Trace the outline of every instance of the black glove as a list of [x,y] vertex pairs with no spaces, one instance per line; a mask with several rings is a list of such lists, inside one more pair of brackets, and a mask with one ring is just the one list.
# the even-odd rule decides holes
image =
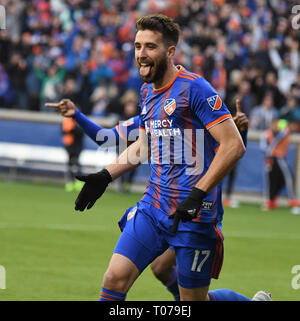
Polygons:
[[191,221],[192,219],[196,218],[199,211],[201,207],[203,198],[206,196],[206,192],[202,191],[202,190],[195,187],[194,187],[191,192],[189,196],[185,199],[177,206],[176,210],[173,214],[169,216],[169,219],[174,219],[174,222],[172,228],[172,233],[176,233],[177,231],[178,225],[180,220],[183,222]]
[[112,182],[112,178],[109,172],[105,168],[103,170],[97,173],[91,174],[84,176],[75,176],[79,180],[85,182],[85,183],[78,196],[75,202],[75,210],[85,211],[85,208],[90,209],[94,205],[98,198],[100,198],[106,189],[109,183]]

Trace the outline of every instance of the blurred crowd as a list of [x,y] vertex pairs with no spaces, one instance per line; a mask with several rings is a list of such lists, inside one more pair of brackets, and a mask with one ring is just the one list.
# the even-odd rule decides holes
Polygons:
[[180,64],[192,71],[200,74],[210,81],[230,108],[237,97],[241,100],[242,109],[250,119],[250,127],[257,129],[267,129],[274,118],[283,118],[295,124],[295,131],[299,131],[300,117],[300,57],[299,53],[300,31],[292,23],[292,8],[298,1],[266,0],[240,0],[236,1],[220,0],[77,0],[0,0],[6,9],[6,30],[0,30],[0,107],[45,111],[44,102],[58,101],[63,97],[72,99],[86,115],[105,116],[113,114],[124,119],[137,113],[138,94],[141,82],[134,60],[135,20],[142,15],[152,13],[163,13],[174,18],[180,25],[182,32],[175,59],[176,64]]

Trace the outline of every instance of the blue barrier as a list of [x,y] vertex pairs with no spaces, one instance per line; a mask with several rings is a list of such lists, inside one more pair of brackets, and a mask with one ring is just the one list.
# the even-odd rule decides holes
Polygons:
[[[0,120],[0,142],[18,143],[38,145],[43,145],[55,147],[62,147],[61,136],[62,138],[61,126],[58,124],[52,124],[20,121]],[[263,155],[259,148],[259,143],[256,141],[249,141],[248,144],[246,153],[237,165],[237,173],[234,186],[234,192],[255,193],[263,194],[264,190],[264,164]],[[142,165],[137,170],[135,177],[135,181],[144,183],[148,179],[150,171],[148,165]],[[296,145],[292,144],[289,149],[287,160],[290,168],[293,170],[295,168],[296,150]],[[98,149],[98,145],[86,136],[84,140],[84,148],[94,150]],[[223,183],[225,188],[227,182],[227,178],[225,178]]]

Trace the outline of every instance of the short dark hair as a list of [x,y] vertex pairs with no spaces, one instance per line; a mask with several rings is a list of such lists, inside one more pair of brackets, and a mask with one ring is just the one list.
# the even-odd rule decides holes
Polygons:
[[180,28],[178,24],[173,21],[173,19],[161,14],[154,14],[150,15],[144,16],[138,19],[136,23],[136,31],[144,30],[148,30],[157,31],[161,33],[162,33],[164,39],[168,45],[174,45],[176,46],[178,42],[180,33]]

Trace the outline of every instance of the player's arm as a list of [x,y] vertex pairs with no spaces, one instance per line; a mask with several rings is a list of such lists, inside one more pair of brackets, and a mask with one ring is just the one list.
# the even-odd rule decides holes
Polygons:
[[123,131],[121,126],[117,126],[108,129],[101,126],[95,123],[90,120],[76,108],[75,104],[69,99],[64,99],[57,103],[46,103],[45,106],[48,107],[56,108],[62,116],[67,117],[72,117],[79,125],[88,136],[100,146],[101,146],[105,143],[106,147],[114,146],[118,146],[121,138],[127,141],[129,133],[133,129],[137,128],[137,122],[135,118],[133,123],[128,130]]
[[[245,146],[238,130],[244,131],[248,126],[248,119],[244,117],[245,115],[241,113],[239,101],[236,101],[237,112],[234,120],[229,117],[213,126],[208,129],[211,134],[219,144],[218,150],[210,166],[204,176],[200,179],[187,198],[177,206],[175,213],[171,214],[169,218],[174,218],[174,223],[172,228],[172,232],[176,232],[180,220],[186,222],[191,220],[196,217],[201,207],[202,201],[210,190],[220,182],[234,166],[236,163],[245,152]],[[211,113],[210,109],[203,108],[204,113]],[[223,116],[227,117],[226,110],[225,108]],[[201,111],[198,115],[205,117]]]
[[229,172],[243,155],[245,151],[245,147],[234,121],[230,118],[216,125],[209,129],[210,134],[212,135],[219,144],[219,148],[210,166],[204,176],[200,179],[192,190],[189,196],[179,204],[174,213],[169,218],[174,219],[172,230],[173,234],[177,231],[178,225],[180,220],[184,222],[190,221],[195,218],[201,207],[202,201],[205,197]]
[[121,176],[127,172],[132,170],[136,168],[148,158],[148,141],[147,136],[144,129],[140,129],[139,133],[139,137],[137,141],[132,144],[119,156],[115,162],[109,165],[104,169],[97,173],[91,174],[84,176],[77,176],[77,178],[85,183],[77,198],[75,202],[75,210],[83,211],[86,209],[90,209],[95,203],[102,195],[105,191],[108,185],[115,179]]
[[204,176],[198,182],[195,187],[204,191],[207,193],[220,182],[229,172],[243,155],[245,151],[245,147],[237,128],[234,123],[233,119],[228,119],[209,129],[210,133],[220,145],[218,151],[215,156],[210,166]]
[[[228,119],[209,129],[210,134],[219,142],[220,146],[212,163],[207,172],[203,177],[196,185],[197,188],[203,189],[208,192],[223,179],[236,163],[243,155],[245,151],[245,146],[247,142],[248,119],[245,114],[241,112],[240,107],[239,100],[236,100],[236,107],[237,110],[236,115],[233,119]],[[215,182],[212,187],[211,182]],[[241,142],[240,136],[243,140]]]

